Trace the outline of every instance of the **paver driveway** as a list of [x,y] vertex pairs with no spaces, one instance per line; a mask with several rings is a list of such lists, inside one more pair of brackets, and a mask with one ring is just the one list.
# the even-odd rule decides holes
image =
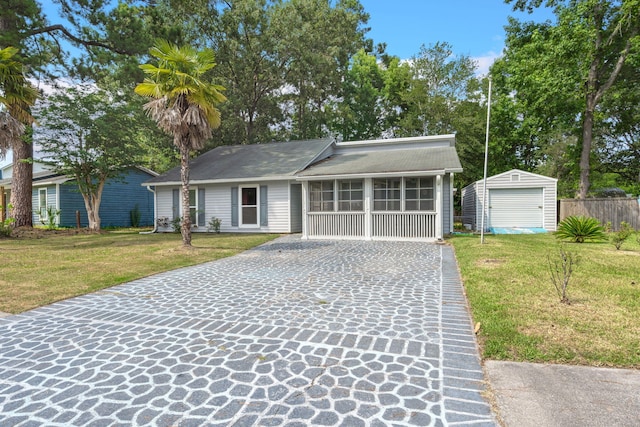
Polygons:
[[230,258],[165,273],[0,320],[0,426],[58,425],[267,426],[343,425],[347,426],[424,425],[495,425],[489,406],[483,399],[483,375],[452,249],[447,246],[405,242],[301,241],[298,236],[287,236]]

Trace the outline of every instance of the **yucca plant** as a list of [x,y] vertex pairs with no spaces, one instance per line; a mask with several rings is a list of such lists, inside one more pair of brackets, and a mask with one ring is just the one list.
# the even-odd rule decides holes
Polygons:
[[558,225],[558,229],[555,233],[556,238],[563,240],[569,240],[576,243],[582,243],[588,240],[593,241],[602,241],[607,239],[604,228],[597,219],[591,217],[577,216],[570,216],[562,220]]

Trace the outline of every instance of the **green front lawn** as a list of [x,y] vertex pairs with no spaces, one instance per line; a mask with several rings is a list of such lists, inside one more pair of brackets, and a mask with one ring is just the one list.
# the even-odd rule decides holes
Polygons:
[[561,303],[549,275],[548,253],[557,258],[558,243],[552,234],[538,235],[514,235],[486,236],[485,245],[480,245],[480,236],[456,236],[449,240],[455,249],[474,321],[481,325],[478,335],[484,358],[489,359],[640,368],[640,246],[633,235],[618,251],[611,243],[564,244],[566,249],[577,254],[580,260],[572,276],[568,289],[569,305]]
[[64,299],[84,294],[160,272],[230,256],[275,238],[278,235],[220,234],[193,234],[193,249],[181,248],[181,234],[139,234],[135,229],[94,234],[62,235],[50,234],[38,235],[32,238],[22,238],[0,239],[0,312],[17,313]]

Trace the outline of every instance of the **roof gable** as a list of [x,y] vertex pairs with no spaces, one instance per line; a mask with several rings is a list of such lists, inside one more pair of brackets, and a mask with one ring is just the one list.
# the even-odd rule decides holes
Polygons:
[[[525,171],[518,169],[513,169],[508,171],[488,177],[486,181],[499,180],[510,175],[514,174],[518,174],[522,176],[526,176],[544,180],[553,181],[557,181],[557,179],[550,177],[530,172]],[[484,180],[479,180],[475,182],[481,183]]]
[[360,141],[339,143],[332,156],[317,162],[313,164],[297,175],[302,178],[309,177],[363,175],[404,174],[460,172],[462,168],[455,147],[455,135],[450,135],[401,138],[385,140]]

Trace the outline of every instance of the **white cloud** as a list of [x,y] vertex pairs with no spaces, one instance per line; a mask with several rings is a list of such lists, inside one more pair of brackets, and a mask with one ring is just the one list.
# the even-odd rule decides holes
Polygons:
[[476,63],[478,67],[476,74],[479,76],[484,76],[488,74],[490,66],[494,63],[495,60],[502,55],[493,51],[489,51],[488,53],[482,56],[472,58]]

